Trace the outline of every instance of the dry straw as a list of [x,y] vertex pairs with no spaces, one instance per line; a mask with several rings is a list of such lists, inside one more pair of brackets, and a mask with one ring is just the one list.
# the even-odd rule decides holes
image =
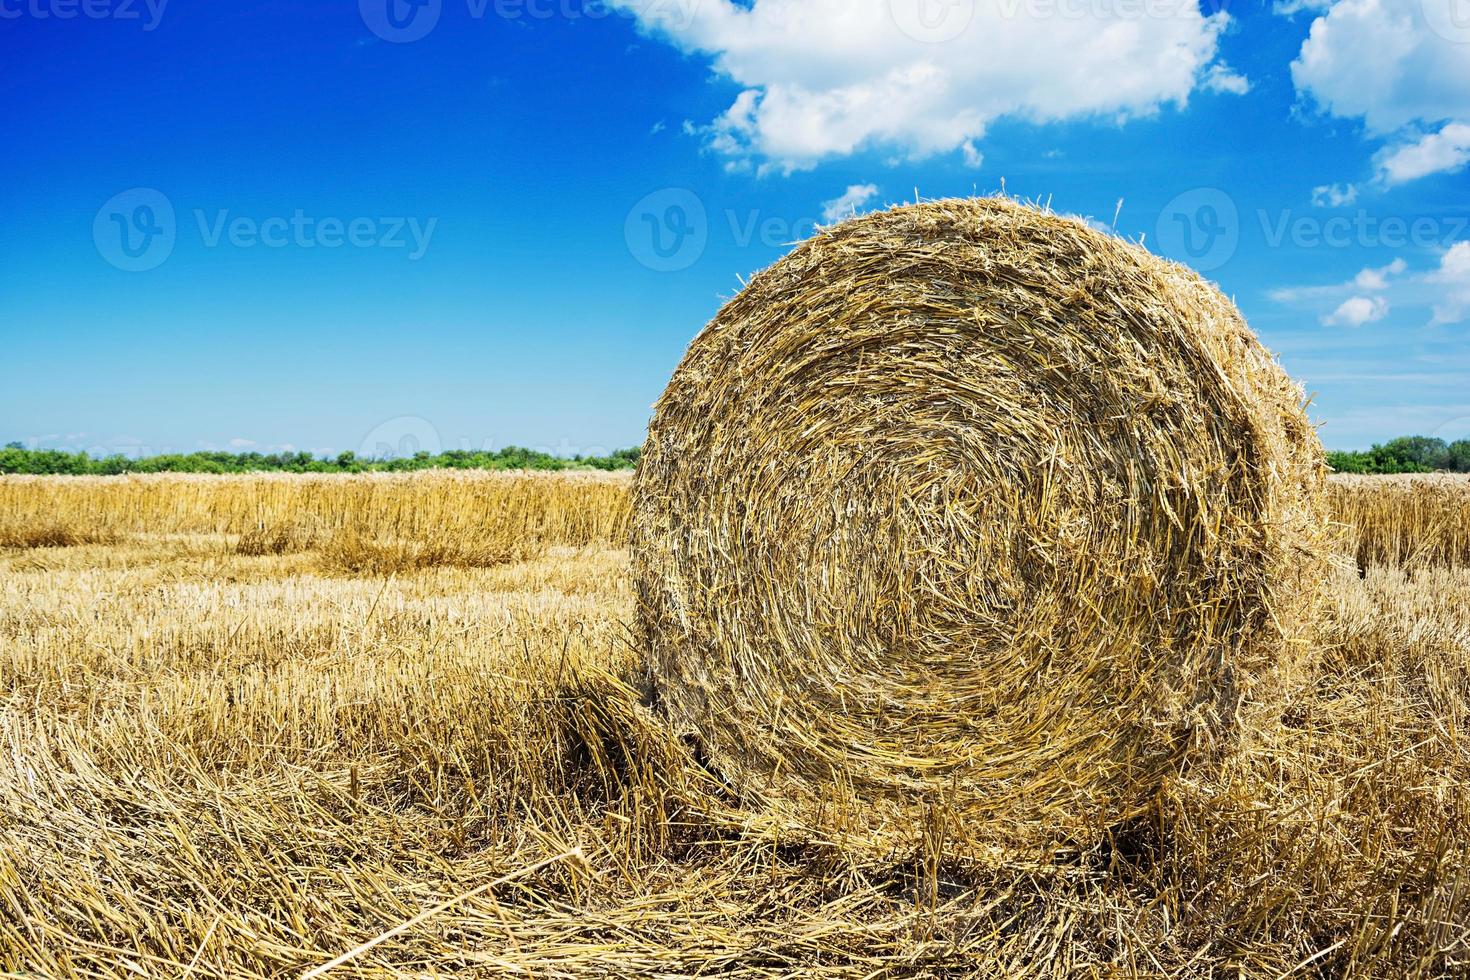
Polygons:
[[1344,475],[1334,476],[1329,489],[1334,517],[1343,522],[1344,542],[1361,571],[1374,565],[1397,565],[1416,570],[1434,567],[1470,567],[1470,484],[1470,480],[1462,475],[1437,474],[1390,477]]
[[634,491],[634,570],[640,621],[664,712],[752,802],[821,834],[879,842],[901,841],[938,822],[983,847],[1080,841],[1148,808],[1164,782],[1222,745],[1252,707],[1269,700],[1312,615],[1322,575],[1322,453],[1300,392],[1218,291],[1188,270],[1079,223],[998,198],[909,205],[849,221],[821,233],[757,276],[696,338],[656,407]]

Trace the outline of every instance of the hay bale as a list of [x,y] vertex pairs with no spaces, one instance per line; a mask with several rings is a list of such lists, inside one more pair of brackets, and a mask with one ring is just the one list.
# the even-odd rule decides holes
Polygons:
[[1188,270],[1075,222],[998,198],[905,206],[848,221],[821,233],[757,276],[695,339],[656,408],[634,489],[634,560],[640,624],[664,712],[699,742],[712,765],[768,811],[825,834],[891,842],[942,809],[972,842],[1075,841],[1142,810],[1168,776],[1231,733],[1243,708],[1262,700],[1299,637],[1320,583],[1322,450],[1294,385],[1219,292]]

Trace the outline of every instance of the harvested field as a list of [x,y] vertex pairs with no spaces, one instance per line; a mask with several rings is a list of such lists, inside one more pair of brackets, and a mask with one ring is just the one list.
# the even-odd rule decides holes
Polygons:
[[1348,549],[1361,567],[1383,564],[1394,564],[1412,568],[1441,567],[1462,567],[1470,565],[1470,476],[1438,474],[1405,476],[1337,476],[1332,483],[1332,506],[1338,520],[1348,527]]
[[[296,977],[377,940],[326,976],[1018,976],[1455,976],[1470,970],[1470,572],[1462,542],[1470,488],[1461,482],[1332,480],[1328,490],[1345,549],[1323,621],[1279,714],[1246,732],[1208,777],[1167,781],[1145,812],[1085,849],[990,864],[954,853],[942,813],[882,854],[771,824],[645,707],[647,671],[630,638],[626,479],[423,475],[396,478],[0,479],[0,974],[26,976]],[[346,514],[362,540],[416,549],[417,560],[350,568],[328,555]],[[439,549],[447,525],[509,547],[494,563]],[[281,544],[240,545],[255,525],[307,529]],[[59,533],[27,537],[24,526],[53,526]]]

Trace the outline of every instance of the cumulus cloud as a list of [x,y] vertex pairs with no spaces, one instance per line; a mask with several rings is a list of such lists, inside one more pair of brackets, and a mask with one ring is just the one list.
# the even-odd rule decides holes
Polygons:
[[1325,111],[1340,117],[1360,117],[1371,132],[1389,135],[1412,123],[1470,117],[1470,60],[1464,47],[1435,30],[1422,14],[1420,0],[1341,0],[1314,21],[1291,70],[1297,90],[1312,97]]
[[1402,274],[1407,268],[1406,262],[1401,258],[1396,258],[1387,265],[1376,268],[1364,268],[1355,276],[1353,283],[1358,289],[1380,291],[1387,288],[1390,278]]
[[1333,208],[1345,206],[1356,202],[1358,192],[1356,185],[1351,183],[1323,185],[1313,188],[1311,199],[1313,207]]
[[1213,69],[1218,37],[1229,20],[1224,12],[1204,17],[1196,0],[1155,0],[1144,17],[1133,5],[1030,5],[1021,0],[982,5],[950,4],[938,19],[923,16],[917,0],[610,0],[612,6],[633,16],[644,31],[687,52],[709,57],[713,72],[741,87],[726,111],[700,127],[710,146],[738,163],[786,171],[811,168],[823,160],[877,147],[912,159],[959,151],[971,167],[980,164],[979,142],[991,122],[1004,116],[1038,123],[1090,117],[1117,120],[1154,114],[1164,105],[1183,105],[1197,86],[1213,84],[1233,92],[1245,82],[1232,72]]
[[1318,305],[1337,301],[1347,296],[1367,292],[1381,292],[1397,282],[1407,272],[1407,263],[1401,258],[1397,258],[1384,266],[1362,268],[1353,278],[1345,282],[1323,285],[1284,287],[1271,290],[1268,294],[1273,301],[1285,304],[1309,304]]
[[228,444],[230,448],[240,450],[245,450],[257,448],[258,444],[255,440],[239,437],[229,439]]
[[1462,241],[1453,245],[1441,258],[1439,268],[1428,276],[1429,281],[1440,289],[1440,299],[1434,304],[1432,324],[1459,323],[1470,317],[1470,241]]
[[853,215],[878,193],[878,188],[874,183],[849,185],[844,193],[836,198],[823,202],[822,207],[823,221],[828,224],[836,222]]
[[1351,280],[1335,284],[1287,287],[1271,290],[1269,296],[1275,302],[1320,310],[1337,304],[1318,318],[1325,325],[1359,326],[1380,320],[1397,306],[1432,310],[1429,326],[1455,324],[1470,320],[1470,241],[1459,241],[1444,252],[1434,268],[1413,272],[1403,258],[1397,258],[1383,266],[1362,268]]
[[1379,178],[1388,183],[1399,183],[1441,171],[1459,169],[1470,159],[1470,55],[1466,55],[1470,29],[1455,19],[1448,5],[1460,0],[1339,0],[1315,18],[1290,71],[1297,91],[1330,116],[1361,120],[1368,135],[1392,141],[1378,157]]
[[1284,287],[1273,289],[1268,294],[1273,301],[1285,304],[1321,304],[1336,301],[1348,295],[1366,292],[1382,292],[1407,271],[1407,263],[1401,258],[1396,258],[1384,266],[1363,268],[1351,279],[1345,282],[1323,285]]
[[[1387,184],[1399,184],[1435,173],[1461,171],[1470,161],[1470,123],[1448,123],[1437,132],[1424,135],[1417,140],[1386,148],[1375,157],[1381,179]],[[1465,56],[1470,61],[1470,51]]]
[[1223,63],[1218,63],[1211,66],[1204,75],[1201,83],[1204,88],[1212,92],[1245,95],[1250,89],[1250,82],[1246,77],[1236,72]]
[[1370,322],[1381,320],[1389,310],[1388,301],[1380,296],[1356,296],[1343,301],[1332,313],[1321,318],[1323,325],[1332,325],[1358,327]]

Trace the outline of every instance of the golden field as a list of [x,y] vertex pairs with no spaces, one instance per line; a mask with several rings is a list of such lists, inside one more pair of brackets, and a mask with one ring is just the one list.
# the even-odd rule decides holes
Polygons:
[[1147,817],[1044,862],[1019,854],[981,862],[954,845],[965,836],[938,812],[902,846],[881,854],[770,822],[644,706],[650,682],[632,638],[627,479],[613,475],[414,475],[0,479],[0,976],[90,977],[437,976],[1027,977],[1452,976],[1470,972],[1470,592],[1470,483],[1461,478],[1337,479],[1331,489],[1341,555],[1329,612],[1286,705],[1270,725],[1245,731],[1221,764],[1172,779]]

